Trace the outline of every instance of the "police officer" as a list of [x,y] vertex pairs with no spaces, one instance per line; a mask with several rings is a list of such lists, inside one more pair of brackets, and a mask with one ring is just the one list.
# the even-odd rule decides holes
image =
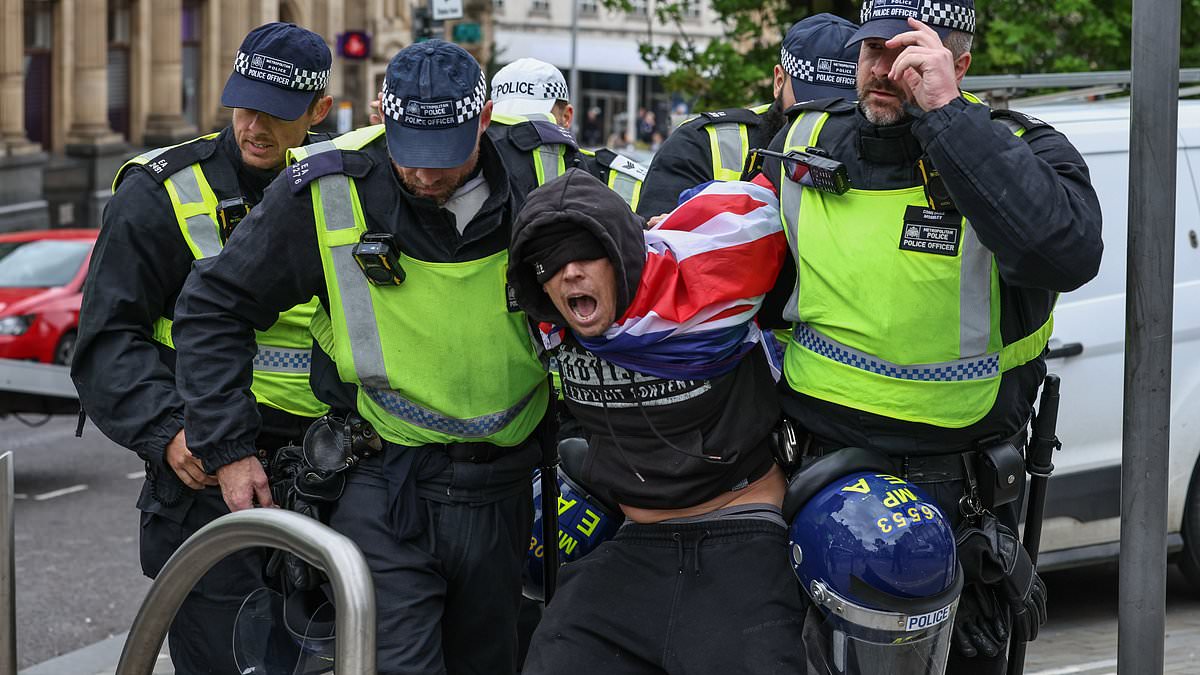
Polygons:
[[[1018,467],[1006,475],[1023,476],[1019,457],[1035,394],[1046,372],[1044,357],[1056,294],[1077,288],[1096,274],[1102,253],[1100,208],[1083,159],[1062,134],[1036,119],[968,101],[957,87],[970,65],[975,13],[973,0],[954,0],[931,12],[927,4],[867,3],[851,44],[860,45],[856,109],[849,111],[802,111],[771,145],[784,153],[815,147],[843,165],[853,190],[840,195],[795,181],[805,173],[795,158],[766,165],[780,191],[782,213],[797,274],[781,317],[795,325],[786,354],[783,409],[804,431],[801,441],[813,455],[853,446],[877,449],[893,457],[898,475],[925,487],[962,532],[987,529],[990,548],[960,553],[968,581],[957,619],[955,653],[949,672],[1002,673],[1007,635],[1026,640],[1034,638],[1045,611],[1044,588],[1015,539],[1020,484],[1003,479],[1000,491],[988,476],[999,465]],[[1010,492],[993,504],[982,503],[988,492]],[[974,560],[986,560],[996,573],[980,574]]]
[[530,157],[534,172],[522,171],[537,178],[537,183],[528,187],[529,191],[555,178],[574,165],[583,168],[617,192],[633,208],[637,207],[646,166],[606,148],[592,150],[580,149],[570,131],[575,112],[569,101],[569,91],[563,74],[551,64],[532,58],[521,58],[500,69],[492,79],[492,94],[494,103],[493,122],[488,131],[507,161],[525,164]]
[[703,113],[682,124],[669,136],[656,154],[645,179],[636,211],[648,219],[674,210],[683,191],[714,179],[726,181],[740,178],[749,149],[765,147],[786,122],[784,112],[799,101],[815,108],[847,107],[843,99],[853,99],[857,51],[844,45],[856,28],[851,22],[831,14],[817,14],[799,21],[788,30],[780,49],[780,61],[773,69],[774,103],[748,108],[735,108]]
[[[79,341],[71,372],[84,410],[107,436],[145,459],[148,473],[137,504],[142,513],[141,558],[144,573],[153,578],[184,539],[228,510],[212,473],[220,465],[194,456],[183,428],[184,407],[175,382],[171,326],[176,299],[194,261],[215,256],[241,217],[262,199],[263,190],[282,168],[286,148],[305,143],[309,128],[324,119],[333,101],[324,94],[332,55],[320,36],[290,24],[270,23],[251,31],[241,45],[222,96],[222,104],[233,109],[232,124],[221,131],[176,146],[150,151],[131,160],[118,172],[90,267],[80,318]],[[269,322],[248,346],[254,365],[253,391],[259,403],[243,411],[248,418],[263,419],[260,432],[247,438],[251,451],[270,450],[301,437],[309,421],[327,409],[309,390],[307,369],[311,339],[307,326],[313,310],[302,298],[276,322]],[[226,558],[203,577],[179,609],[168,634],[172,659],[178,673],[237,673],[230,656],[232,625],[242,597],[261,584],[262,554],[243,552]]]
[[340,414],[356,412],[384,442],[382,452],[360,462],[347,476],[344,492],[333,508],[330,524],[360,546],[372,571],[378,601],[378,673],[512,673],[515,669],[520,572],[532,525],[530,475],[542,452],[532,435],[545,413],[549,389],[521,313],[508,311],[504,283],[509,231],[520,196],[486,131],[492,112],[485,79],[477,62],[459,46],[433,39],[404,48],[388,64],[382,95],[383,126],[366,127],[330,141],[292,150],[292,162],[220,257],[199,266],[181,294],[176,313],[181,391],[188,407],[187,432],[192,451],[214,469],[227,493],[247,496],[264,479],[253,455],[257,421],[245,389],[251,375],[253,329],[270,324],[279,311],[316,295],[320,303],[311,326],[318,346],[313,360],[335,365],[313,376],[315,390]]

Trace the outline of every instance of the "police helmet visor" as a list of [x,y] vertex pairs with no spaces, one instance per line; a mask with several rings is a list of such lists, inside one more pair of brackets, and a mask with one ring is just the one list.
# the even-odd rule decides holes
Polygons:
[[264,586],[253,591],[244,599],[235,618],[231,649],[239,673],[254,673],[258,675],[322,675],[333,672],[334,638],[321,635],[296,634],[284,625],[285,601],[281,594]]
[[908,617],[911,630],[888,630],[857,625],[828,612],[811,609],[803,633],[803,639],[810,665],[810,672],[822,675],[856,675],[864,673],[903,673],[907,675],[942,675],[946,668],[952,634],[955,603],[938,616]]

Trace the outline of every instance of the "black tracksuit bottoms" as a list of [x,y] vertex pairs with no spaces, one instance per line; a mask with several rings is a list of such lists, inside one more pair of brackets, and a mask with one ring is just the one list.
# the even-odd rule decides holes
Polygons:
[[535,634],[522,675],[726,675],[737,672],[758,675],[805,674],[802,631],[806,602],[789,564],[786,530],[778,525],[761,520],[743,519],[682,524],[624,525],[615,537],[582,559],[561,568],[559,586]]

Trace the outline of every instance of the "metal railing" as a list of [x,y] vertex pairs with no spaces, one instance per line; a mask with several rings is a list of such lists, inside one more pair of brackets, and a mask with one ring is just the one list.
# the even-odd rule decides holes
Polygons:
[[333,588],[336,611],[336,672],[343,675],[373,675],[376,671],[376,613],[373,583],[363,555],[352,541],[313,519],[281,509],[251,509],[224,516],[207,525],[186,541],[167,562],[149,591],[135,619],[123,649],[115,675],[151,675],[170,623],[185,597],[197,581],[214,565],[226,556],[243,549],[255,547],[271,547],[292,552],[327,573]]
[[17,675],[15,591],[14,483],[13,457],[11,451],[0,454],[0,675]]

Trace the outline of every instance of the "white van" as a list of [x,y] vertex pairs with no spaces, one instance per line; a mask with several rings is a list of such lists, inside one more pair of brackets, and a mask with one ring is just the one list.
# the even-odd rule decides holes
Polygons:
[[[1119,549],[1120,473],[1122,438],[1129,153],[1129,104],[1125,101],[1021,109],[1062,131],[1085,157],[1104,215],[1104,257],[1098,276],[1082,288],[1059,298],[1048,369],[1063,378],[1058,433],[1064,448],[1054,456],[1055,471],[1048,494],[1039,568],[1054,569],[1116,558]],[[1170,551],[1194,585],[1200,586],[1200,391],[1200,101],[1180,101],[1179,121],[1175,272],[1168,526]]]

